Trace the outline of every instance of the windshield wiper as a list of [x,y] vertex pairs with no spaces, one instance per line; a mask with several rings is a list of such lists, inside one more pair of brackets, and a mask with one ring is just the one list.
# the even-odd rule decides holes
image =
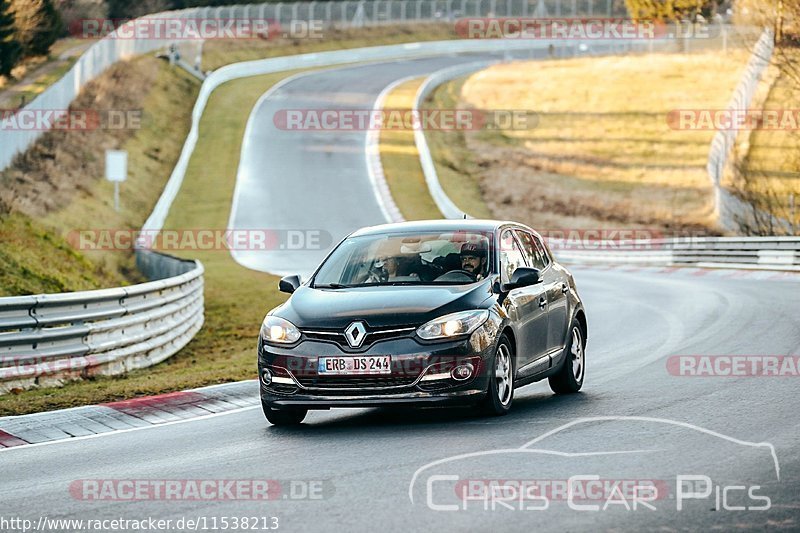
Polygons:
[[350,288],[351,286],[352,285],[347,285],[336,283],[332,283],[328,284],[314,285],[314,288],[325,289],[339,289]]

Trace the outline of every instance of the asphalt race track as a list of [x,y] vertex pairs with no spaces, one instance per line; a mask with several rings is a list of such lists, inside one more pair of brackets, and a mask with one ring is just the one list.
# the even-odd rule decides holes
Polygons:
[[[673,375],[667,362],[672,355],[799,355],[800,351],[800,290],[795,282],[680,275],[575,266],[573,271],[586,306],[589,324],[586,383],[580,394],[557,398],[544,383],[518,390],[509,416],[483,419],[466,410],[388,410],[366,409],[311,412],[302,426],[293,429],[269,427],[258,408],[167,426],[0,452],[0,496],[4,507],[35,521],[46,511],[48,518],[143,518],[172,519],[210,517],[277,517],[282,531],[557,531],[662,528],[670,530],[800,529],[800,470],[797,377],[693,377]],[[275,109],[317,106],[368,107],[382,89],[396,79],[445,67],[455,58],[435,59],[344,68],[298,78],[262,101],[256,109],[258,128],[247,141],[240,186],[234,224],[243,227],[324,228],[335,242],[356,227],[385,221],[366,178],[363,132],[342,134],[278,131],[270,118]],[[138,501],[88,500],[70,487],[86,479],[165,480],[279,480],[281,488],[269,502],[227,497],[216,501],[142,500]],[[630,499],[589,490],[582,496],[546,488],[544,497],[519,497],[508,487],[489,499],[475,496],[493,480],[527,480],[562,487],[569,478],[592,475],[610,486],[619,481],[660,488],[655,498],[643,496],[634,510]],[[306,273],[319,258],[319,251],[239,256],[241,262],[265,271],[284,272],[298,260]],[[678,476],[693,476],[688,485],[677,487]]]
[[[273,119],[281,111],[315,109],[354,110],[371,109],[382,90],[394,81],[413,75],[422,76],[453,65],[491,59],[491,55],[474,54],[364,65],[313,72],[294,78],[267,94],[256,106],[250,119],[251,126],[242,154],[230,227],[239,230],[258,228],[302,231],[305,236],[319,231],[323,241],[334,244],[357,228],[387,222],[370,184],[365,153],[366,131],[290,131],[277,128]],[[302,246],[294,251],[266,252],[255,250],[237,250],[233,254],[237,261],[250,268],[278,274],[310,274],[330,249]],[[525,58],[545,54],[544,49],[521,53]]]

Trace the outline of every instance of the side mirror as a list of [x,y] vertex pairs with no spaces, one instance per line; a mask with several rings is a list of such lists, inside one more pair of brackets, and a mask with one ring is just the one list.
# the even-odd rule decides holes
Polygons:
[[502,285],[502,290],[506,292],[516,288],[533,285],[541,282],[540,272],[537,268],[523,267],[518,267],[513,273],[510,281]]
[[289,275],[291,276],[286,276],[280,279],[279,284],[279,291],[291,294],[297,290],[301,286],[300,275]]

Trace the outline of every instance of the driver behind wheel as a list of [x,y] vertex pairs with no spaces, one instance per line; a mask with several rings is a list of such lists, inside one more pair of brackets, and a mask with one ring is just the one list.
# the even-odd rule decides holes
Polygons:
[[477,281],[484,277],[484,273],[487,260],[486,248],[480,244],[474,243],[465,243],[462,247],[460,252],[461,264],[461,269],[469,273],[474,276]]

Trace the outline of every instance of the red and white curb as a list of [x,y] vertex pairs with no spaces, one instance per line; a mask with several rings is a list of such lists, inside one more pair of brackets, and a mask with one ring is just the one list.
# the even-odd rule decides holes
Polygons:
[[135,429],[188,420],[248,408],[259,405],[259,389],[257,380],[252,380],[212,386],[196,389],[89,406],[18,416],[0,417],[0,451],[2,449]]

